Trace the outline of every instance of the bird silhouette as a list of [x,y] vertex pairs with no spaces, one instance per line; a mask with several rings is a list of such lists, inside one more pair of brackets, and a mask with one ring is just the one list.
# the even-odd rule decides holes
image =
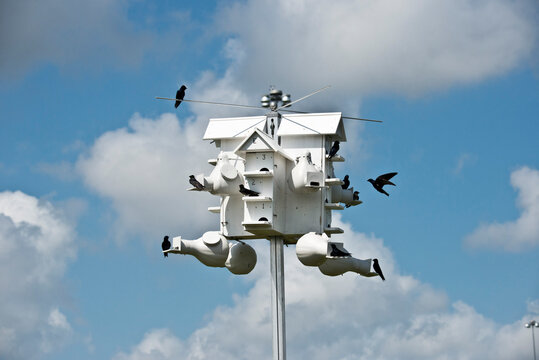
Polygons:
[[376,259],[373,259],[373,268],[376,273],[381,277],[384,282],[385,280],[385,279],[381,269],[378,262],[378,259],[374,258]]
[[[169,236],[164,236],[164,239],[162,243],[162,250],[165,251],[171,248],[171,244],[169,240]],[[164,257],[168,257],[168,253],[164,253]]]
[[342,186],[341,184],[342,188],[343,189],[347,189],[349,187],[350,183],[349,179],[349,175],[345,175],[344,179],[343,180],[344,184]]
[[200,191],[205,190],[204,184],[203,186],[199,181],[195,180],[197,179],[193,176],[195,175],[191,175],[190,174],[189,179],[190,177],[189,182],[197,191]]
[[336,155],[340,147],[339,145],[340,143],[339,141],[335,141],[333,145],[330,150],[328,157],[328,159],[330,159]]
[[395,184],[390,181],[389,180],[394,176],[398,174],[397,172],[393,172],[385,174],[384,174],[377,177],[376,180],[370,179],[366,181],[370,182],[377,191],[386,195],[389,196],[389,195],[383,188],[383,186],[388,185],[396,186]]
[[188,88],[184,85],[182,85],[180,89],[177,91],[176,96],[175,108],[178,108],[184,98],[185,94],[185,90]]
[[239,190],[241,194],[248,196],[257,196],[261,193],[245,188],[244,185],[240,184],[239,186],[240,190]]
[[[359,199],[359,191],[354,191],[353,196],[353,201],[358,201]],[[351,205],[352,207],[352,204],[348,204],[344,207],[349,208]]]
[[330,245],[332,249],[331,253],[330,251],[330,256],[339,257],[346,257],[351,256],[351,254],[345,251],[340,250],[335,244],[331,243]]

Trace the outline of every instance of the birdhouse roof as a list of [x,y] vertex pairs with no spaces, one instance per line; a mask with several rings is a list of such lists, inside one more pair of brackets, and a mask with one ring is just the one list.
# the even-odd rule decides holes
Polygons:
[[289,160],[294,161],[292,157],[286,153],[282,147],[274,140],[268,135],[262,131],[256,128],[250,130],[251,133],[242,141],[233,152],[241,156],[248,152],[259,152],[270,151],[278,153]]
[[283,114],[281,118],[281,123],[277,132],[277,136],[306,135],[332,135],[333,140],[346,141],[346,136],[343,124],[341,112],[334,112],[332,113],[319,113],[297,114]]
[[241,138],[245,136],[254,128],[263,129],[265,125],[266,116],[254,116],[252,117],[220,118],[214,118],[210,119],[205,133],[203,137],[204,140],[226,139],[238,137]]

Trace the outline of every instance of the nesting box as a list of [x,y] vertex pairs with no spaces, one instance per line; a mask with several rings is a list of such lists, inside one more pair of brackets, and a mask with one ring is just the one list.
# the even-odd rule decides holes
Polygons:
[[[281,236],[289,243],[295,243],[302,235],[311,232],[330,234],[343,233],[341,229],[331,226],[331,210],[342,210],[352,197],[353,189],[341,190],[342,180],[335,175],[334,163],[345,161],[339,154],[329,159],[327,155],[334,141],[346,142],[346,136],[340,113],[327,113],[282,115],[272,112],[265,116],[214,119],[210,120],[204,136],[204,140],[212,140],[221,151],[216,159],[209,159],[210,164],[223,168],[235,167],[239,176],[224,176],[234,171],[214,171],[205,183],[220,185],[215,195],[221,196],[220,205],[208,209],[220,215],[220,233],[229,239],[266,238],[272,236]],[[248,196],[240,193],[238,183],[259,194],[256,196]],[[227,164],[222,163],[224,157]]]

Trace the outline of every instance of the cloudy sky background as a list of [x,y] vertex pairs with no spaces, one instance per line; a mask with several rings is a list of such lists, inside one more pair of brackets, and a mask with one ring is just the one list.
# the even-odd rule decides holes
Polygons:
[[[523,323],[539,316],[539,151],[538,8],[536,1],[295,1],[187,2],[105,1],[77,2],[60,0],[44,2],[7,1],[0,6],[0,359],[250,359],[271,357],[268,242],[255,242],[259,263],[250,275],[238,277],[223,269],[206,268],[194,258],[173,255],[164,261],[159,246],[164,233],[192,239],[217,228],[217,217],[205,210],[219,201],[210,195],[186,192],[188,174],[211,171],[205,160],[216,156],[216,147],[200,140],[210,117],[264,114],[259,112],[184,103],[178,110],[154,96],[173,96],[179,83],[188,85],[188,98],[255,105],[272,84],[298,98],[329,83],[332,87],[294,107],[306,111],[342,111],[348,115],[383,119],[383,124],[346,122],[348,141],[341,147],[347,161],[336,168],[339,175],[348,174],[365,204],[345,210],[336,221],[346,232],[334,238],[360,258],[379,257],[388,281],[349,274],[332,279],[300,264],[292,247],[285,250],[288,354],[293,359],[521,359],[532,355],[531,336]],[[365,179],[390,171],[399,171],[389,199],[373,191]]]

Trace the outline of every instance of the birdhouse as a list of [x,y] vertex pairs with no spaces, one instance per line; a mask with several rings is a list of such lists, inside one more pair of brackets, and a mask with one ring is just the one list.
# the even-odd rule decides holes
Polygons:
[[[209,192],[221,197],[220,206],[210,207],[209,211],[220,214],[220,233],[229,239],[242,239],[265,238],[269,236],[281,236],[289,243],[296,243],[299,238],[309,232],[325,233],[329,235],[344,232],[340,229],[331,226],[331,210],[343,210],[345,205],[355,205],[361,202],[353,199],[353,189],[341,189],[342,180],[336,177],[333,164],[345,160],[338,154],[330,158],[328,154],[335,141],[346,142],[346,136],[340,113],[326,113],[281,115],[277,113],[270,113],[265,116],[211,119],[204,135],[204,140],[212,140],[220,150],[219,157],[208,162],[216,167],[209,176],[202,179]],[[250,191],[250,195],[242,194],[239,185]]]

